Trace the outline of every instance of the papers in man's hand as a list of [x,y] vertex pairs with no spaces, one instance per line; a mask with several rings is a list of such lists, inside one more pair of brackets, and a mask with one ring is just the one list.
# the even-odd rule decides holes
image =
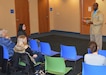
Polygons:
[[86,24],[89,24],[91,21],[92,20],[86,20]]
[[83,23],[84,21],[87,25],[88,24],[91,22],[91,18],[87,17],[85,17],[84,19],[83,17]]

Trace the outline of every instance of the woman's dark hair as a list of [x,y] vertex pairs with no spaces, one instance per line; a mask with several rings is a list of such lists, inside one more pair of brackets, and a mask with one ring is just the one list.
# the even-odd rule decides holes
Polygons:
[[17,37],[21,35],[25,35],[27,37],[26,31],[22,29],[24,28],[23,27],[24,23],[23,23],[19,24],[19,25],[17,33]]
[[18,31],[23,31],[23,23],[21,23],[20,25],[19,23]]
[[97,46],[96,42],[92,41],[89,43],[89,47],[92,53],[97,51]]

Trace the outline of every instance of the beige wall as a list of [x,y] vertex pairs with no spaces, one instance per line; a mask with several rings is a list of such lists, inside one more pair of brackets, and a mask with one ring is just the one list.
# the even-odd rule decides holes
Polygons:
[[79,4],[79,0],[51,0],[51,1],[53,5],[53,10],[52,15],[53,15],[52,19],[53,18],[54,29],[56,30],[69,31],[76,32],[80,32],[80,15]]
[[[75,32],[79,32],[80,34],[80,16],[79,1],[81,0],[50,0],[51,4],[53,8],[53,10],[51,14],[50,13],[50,18],[52,14],[51,26],[52,25],[53,26],[52,29],[57,30],[68,31]],[[104,10],[106,7],[106,0],[102,1],[103,0],[97,0],[95,1],[99,3],[99,9],[103,12],[104,16],[104,23],[102,31],[103,31],[103,35],[106,35],[106,10]]]
[[106,9],[105,11],[106,7],[106,0],[102,1],[103,0],[97,0],[95,1],[99,3],[99,7],[100,11],[102,11],[104,15],[104,20],[103,31],[103,35],[106,35]]
[[[53,8],[53,11],[50,11],[50,30],[60,30],[65,31],[76,32],[80,32],[80,17],[79,2],[81,0],[49,0],[49,4],[50,8]],[[14,9],[15,10],[14,0],[8,1],[10,0],[0,0],[0,22],[1,20],[0,24],[0,28],[4,28],[8,30],[9,31],[9,35],[11,36],[15,36],[16,34],[16,28],[15,17],[15,13],[13,14],[10,13],[10,9]],[[38,26],[38,4],[37,6],[38,0],[29,0],[29,4],[30,20],[30,27],[31,33],[35,33],[39,31]],[[106,6],[105,4],[106,2],[105,0],[104,1],[100,0],[96,0],[99,4],[99,8],[102,12],[103,11],[105,19],[103,27],[103,34],[106,35],[106,23],[105,25],[106,21],[106,16],[105,18],[106,14],[105,16],[106,12],[106,10],[104,10]]]
[[35,33],[39,31],[38,24],[38,0],[29,0],[29,7],[30,19],[30,29],[31,33]]
[[[9,37],[10,36],[16,36],[16,22],[15,13],[13,14],[10,13],[10,9],[14,9],[15,12],[15,6],[14,2],[15,4],[14,0],[8,1],[10,0],[0,0],[0,28],[3,28],[8,30]],[[30,28],[31,32],[31,33],[35,33],[38,32],[38,11],[37,7],[38,9],[37,4],[37,0],[29,0],[29,6],[30,20],[30,26],[31,30]]]
[[9,36],[14,36],[16,32],[16,27],[15,24],[16,26],[15,19],[15,14],[12,14],[10,13],[10,9],[14,9],[14,0],[9,1],[11,0],[0,0],[0,28],[3,28],[8,30],[9,34]]

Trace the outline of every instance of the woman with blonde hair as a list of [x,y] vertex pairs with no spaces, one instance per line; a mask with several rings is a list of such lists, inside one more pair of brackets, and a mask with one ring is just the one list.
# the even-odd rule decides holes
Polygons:
[[[32,52],[28,44],[27,43],[27,37],[24,35],[20,35],[17,40],[17,44],[15,45],[14,50],[15,54],[14,52],[13,63],[13,67],[17,70],[19,66],[18,67],[19,59],[22,59],[23,62],[27,64],[27,65],[24,71],[25,71],[26,74],[29,70],[30,65],[31,67],[35,67],[33,65],[36,64],[35,60],[33,59],[37,57],[37,55],[32,53]],[[34,64],[32,64],[32,63],[33,63]]]

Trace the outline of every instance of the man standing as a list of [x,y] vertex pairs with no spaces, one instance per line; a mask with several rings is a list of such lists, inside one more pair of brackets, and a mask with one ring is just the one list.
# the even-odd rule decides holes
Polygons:
[[98,3],[94,3],[93,6],[93,10],[94,10],[91,15],[91,21],[88,22],[89,25],[90,23],[90,41],[95,41],[97,43],[98,49],[102,49],[102,29],[104,18],[103,13],[102,15],[101,11],[98,10]]

